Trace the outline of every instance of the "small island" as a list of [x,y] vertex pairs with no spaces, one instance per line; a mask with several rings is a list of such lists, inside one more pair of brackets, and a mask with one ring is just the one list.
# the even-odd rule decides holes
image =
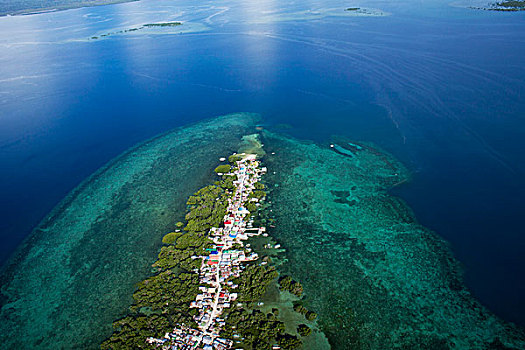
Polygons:
[[504,1],[494,4],[494,8],[491,10],[500,11],[521,11],[525,10],[525,1],[523,0],[507,0],[509,1]]
[[174,27],[182,25],[182,23],[180,22],[165,22],[161,23],[154,23],[144,24],[143,27]]
[[[261,178],[267,171],[255,154],[240,153],[228,157],[229,164],[219,165],[215,170],[220,180],[195,192],[187,201],[188,211],[185,217],[186,223],[178,222],[173,231],[162,237],[163,246],[153,267],[157,271],[153,276],[141,282],[133,295],[134,301],[127,316],[114,322],[114,334],[101,345],[102,349],[158,348],[165,349],[201,348],[209,350],[238,348],[249,349],[295,349],[302,345],[302,338],[308,337],[313,331],[307,324],[300,324],[292,334],[286,331],[285,323],[280,319],[277,308],[265,313],[260,308],[260,301],[270,284],[275,283],[279,275],[269,256],[261,256],[246,243],[250,238],[262,235],[267,236],[265,227],[256,225],[259,208],[266,196]],[[302,285],[287,275],[279,279],[279,288],[301,298],[303,293]],[[312,321],[318,316],[315,312],[307,310],[302,304],[303,300],[298,300],[293,310],[305,316],[303,320]]]
[[158,23],[150,23],[144,24],[140,26],[121,30],[107,33],[99,35],[93,36],[89,39],[95,40],[107,37],[114,35],[119,35],[138,31],[147,29],[162,28],[170,28],[182,26],[184,24],[181,22],[162,22]]
[[473,9],[480,10],[493,11],[510,12],[525,11],[525,0],[505,0],[500,2],[490,3],[485,6],[468,6],[468,8]]

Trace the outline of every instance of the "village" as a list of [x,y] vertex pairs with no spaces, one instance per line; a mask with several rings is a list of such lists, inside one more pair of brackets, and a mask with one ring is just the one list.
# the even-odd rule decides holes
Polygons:
[[233,340],[221,338],[219,334],[226,321],[221,316],[224,310],[237,305],[236,301],[238,294],[234,292],[238,286],[233,283],[232,279],[240,276],[244,268],[243,263],[258,260],[258,256],[245,242],[248,238],[258,235],[265,235],[265,227],[253,228],[253,218],[249,217],[250,212],[245,205],[250,201],[258,202],[259,198],[250,198],[255,186],[267,169],[261,166],[255,154],[241,154],[228,174],[218,174],[224,176],[235,176],[233,192],[228,200],[228,208],[223,227],[212,227],[209,233],[209,237],[213,242],[212,248],[207,248],[207,254],[202,256],[193,256],[192,259],[201,259],[202,263],[199,272],[200,284],[199,288],[200,292],[190,306],[199,310],[194,319],[198,325],[198,329],[193,329],[184,325],[180,325],[161,339],[153,338],[148,338],[147,342],[158,346],[164,349],[190,349],[219,350],[230,349],[234,344]]

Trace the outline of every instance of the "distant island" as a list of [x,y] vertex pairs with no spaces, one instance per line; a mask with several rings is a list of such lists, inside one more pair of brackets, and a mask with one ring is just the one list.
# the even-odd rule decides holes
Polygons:
[[507,0],[509,1],[505,1],[494,4],[494,8],[489,8],[489,10],[502,11],[521,11],[525,10],[525,1],[523,0]]
[[165,22],[161,23],[154,23],[144,24],[143,27],[174,27],[182,25],[182,23],[180,22]]
[[150,23],[144,24],[138,27],[135,27],[107,33],[99,35],[93,36],[89,39],[95,40],[107,37],[113,35],[117,35],[129,33],[138,31],[146,29],[157,28],[170,28],[177,27],[183,25],[183,23],[181,22],[162,22],[158,23]]
[[0,16],[13,15],[20,15],[42,13],[85,7],[115,4],[129,2],[139,0],[44,0],[37,2],[29,0],[0,0]]
[[514,12],[521,11],[525,11],[525,0],[508,0],[494,3],[490,3],[485,6],[468,6],[468,8],[480,10],[493,11]]

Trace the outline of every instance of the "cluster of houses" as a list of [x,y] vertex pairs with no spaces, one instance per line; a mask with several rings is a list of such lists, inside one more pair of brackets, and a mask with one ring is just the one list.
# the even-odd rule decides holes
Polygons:
[[233,345],[233,341],[219,337],[220,331],[225,324],[225,320],[221,316],[224,310],[236,305],[238,295],[235,291],[238,286],[231,280],[240,276],[244,267],[243,263],[258,260],[258,255],[249,248],[249,244],[245,246],[243,242],[252,236],[265,234],[265,227],[253,228],[252,221],[245,217],[249,212],[245,206],[248,201],[258,199],[250,197],[255,184],[267,170],[260,167],[255,155],[249,154],[242,154],[242,159],[236,162],[230,173],[223,176],[236,176],[234,183],[235,189],[230,197],[227,213],[224,219],[224,226],[220,228],[210,228],[210,238],[214,244],[212,248],[207,249],[208,254],[204,256],[194,256],[193,259],[203,259],[199,272],[201,284],[199,288],[200,292],[189,307],[198,309],[198,314],[194,317],[199,329],[192,329],[183,325],[166,334],[163,339],[147,338],[149,343],[158,345],[164,349],[185,349],[219,350],[230,349]]

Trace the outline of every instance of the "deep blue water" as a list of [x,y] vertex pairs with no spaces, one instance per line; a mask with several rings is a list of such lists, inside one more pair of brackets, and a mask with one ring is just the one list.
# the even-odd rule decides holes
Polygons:
[[[437,3],[371,1],[369,6],[392,12],[391,16],[377,18],[329,17],[318,19],[257,22],[266,11],[278,9],[284,13],[314,8],[342,8],[353,5],[342,1],[277,4],[272,1],[242,2],[217,1],[193,7],[190,2],[146,1],[135,3],[82,9],[39,15],[0,18],[0,261],[4,261],[46,213],[70,190],[103,164],[136,143],[177,126],[218,115],[239,111],[262,112],[268,124],[288,124],[287,132],[299,137],[327,143],[333,134],[376,143],[399,158],[414,171],[414,181],[393,191],[407,201],[421,222],[447,239],[459,260],[465,265],[467,284],[485,305],[502,317],[525,325],[525,244],[523,219],[525,212],[525,119],[525,36],[525,13],[482,12]],[[95,41],[80,40],[121,27],[164,20],[182,20],[207,24],[210,30],[194,34],[121,36]]]

